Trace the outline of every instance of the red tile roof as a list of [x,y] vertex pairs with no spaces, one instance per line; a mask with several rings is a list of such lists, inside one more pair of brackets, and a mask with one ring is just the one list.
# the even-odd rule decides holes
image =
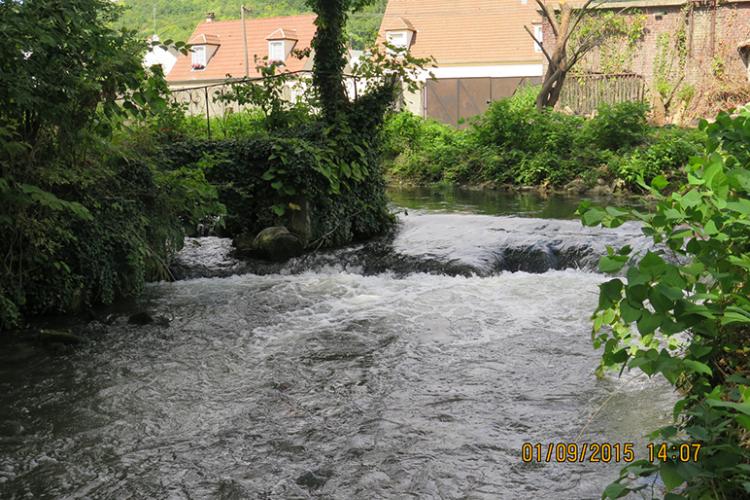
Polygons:
[[530,27],[534,23],[541,23],[541,18],[535,0],[483,0],[389,0],[380,30],[380,40],[385,39],[385,32],[404,26],[413,27],[416,32],[410,52],[417,57],[435,57],[439,65],[452,65],[512,63],[542,63],[542,54],[535,52],[533,40],[524,29],[524,24]]
[[296,30],[292,29],[279,28],[265,38],[268,40],[298,40],[298,36]]
[[[245,63],[242,24],[240,20],[224,21],[203,22],[198,25],[190,39],[191,43],[199,43],[218,44],[218,48],[204,70],[192,71],[192,54],[180,55],[174,67],[167,77],[168,82],[199,82],[209,80],[222,80],[228,75],[235,77],[245,77]],[[294,34],[296,41],[295,49],[308,49],[316,31],[314,23],[316,15],[305,15],[255,19],[246,19],[246,24],[250,77],[261,76],[256,70],[255,55],[260,59],[268,55],[268,37],[280,30],[287,36]],[[286,71],[298,71],[304,69],[307,62],[307,57],[301,60],[291,55],[286,61]]]

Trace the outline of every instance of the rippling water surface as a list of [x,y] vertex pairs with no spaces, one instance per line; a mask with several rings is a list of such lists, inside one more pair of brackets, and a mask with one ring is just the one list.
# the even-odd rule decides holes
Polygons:
[[[672,397],[666,385],[634,377],[595,379],[593,372],[599,355],[591,348],[589,316],[596,304],[601,274],[570,268],[533,273],[497,271],[483,276],[382,270],[374,273],[336,262],[335,253],[313,265],[219,278],[205,278],[150,285],[141,307],[171,320],[168,325],[129,325],[125,314],[109,325],[76,325],[91,341],[77,348],[53,349],[27,342],[4,345],[0,354],[0,497],[191,498],[596,498],[617,473],[617,464],[523,464],[519,453],[523,442],[574,441],[635,442],[640,456],[645,452],[643,434],[669,413]],[[477,235],[466,233],[451,247],[448,228],[431,249],[425,232],[389,242],[391,255],[485,264],[480,257],[506,244],[491,235],[492,228],[508,222],[478,220],[475,215],[418,213],[407,217],[447,217],[443,227],[473,227]],[[216,259],[212,267],[234,266],[221,255],[222,241],[198,240],[193,251],[199,256],[202,247]],[[586,240],[586,232],[567,225],[551,239]],[[632,237],[626,228],[613,239]],[[359,246],[348,254],[369,251]]]

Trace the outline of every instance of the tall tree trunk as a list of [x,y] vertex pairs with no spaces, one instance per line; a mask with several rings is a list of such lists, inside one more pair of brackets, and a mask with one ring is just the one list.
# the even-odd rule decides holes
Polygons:
[[315,51],[313,71],[313,82],[319,94],[324,119],[330,123],[337,122],[346,108],[348,101],[343,81],[346,62],[345,27],[348,16],[350,0],[311,0],[310,4],[318,16],[315,22],[317,31],[312,42],[312,47]]

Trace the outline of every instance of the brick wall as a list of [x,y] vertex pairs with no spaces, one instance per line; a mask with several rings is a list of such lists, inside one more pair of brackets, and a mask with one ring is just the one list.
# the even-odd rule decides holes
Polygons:
[[[737,49],[738,44],[750,38],[750,0],[719,4],[714,13],[712,7],[695,4],[692,14],[688,16],[685,27],[687,48],[687,58],[684,83],[698,83],[704,78],[712,75],[717,67],[722,66],[724,74],[731,77],[743,78],[750,74],[743,59]],[[673,48],[677,32],[684,16],[681,5],[637,7],[641,14],[646,16],[645,34],[642,40],[638,43],[632,59],[626,70],[643,75],[649,87],[655,79],[655,62],[658,58],[671,55],[677,59],[676,52]],[[601,72],[600,53],[594,50],[580,63],[579,70]],[[544,47],[554,47],[555,37],[546,19],[543,26]],[[673,78],[680,78],[679,61],[674,60],[671,65]],[[667,34],[670,49],[665,51],[659,41],[667,38],[663,34]],[[712,37],[711,28],[713,19],[715,19],[715,31]]]

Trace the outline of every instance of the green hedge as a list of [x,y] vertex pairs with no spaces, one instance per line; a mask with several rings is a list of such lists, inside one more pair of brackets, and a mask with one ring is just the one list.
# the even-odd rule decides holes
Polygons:
[[[308,204],[312,229],[312,240],[316,246],[334,246],[368,238],[384,231],[392,224],[392,218],[386,210],[385,185],[377,156],[362,164],[366,169],[361,180],[352,179],[338,185],[337,192],[331,193],[331,177],[325,175],[330,153],[323,145],[316,130],[295,132],[296,137],[264,133],[233,139],[211,141],[188,137],[163,147],[161,151],[165,164],[170,168],[193,168],[202,164],[206,169],[207,179],[217,188],[220,200],[228,209],[223,226],[226,235],[235,238],[245,235],[252,236],[268,226],[287,224],[289,217],[305,199]],[[270,171],[276,172],[274,177],[269,176]]]
[[637,189],[640,176],[648,182],[658,174],[676,175],[692,156],[698,153],[705,140],[704,132],[671,127],[659,129],[651,127],[646,122],[648,107],[640,103],[624,103],[612,106],[602,105],[594,118],[587,119],[551,111],[537,112],[527,90],[519,95],[493,103],[485,114],[475,118],[464,132],[431,120],[425,120],[405,112],[391,115],[386,126],[387,170],[391,178],[416,183],[480,184],[485,182],[531,186],[547,184],[559,187],[579,178],[591,186],[600,178],[610,183],[619,179],[626,188]]

